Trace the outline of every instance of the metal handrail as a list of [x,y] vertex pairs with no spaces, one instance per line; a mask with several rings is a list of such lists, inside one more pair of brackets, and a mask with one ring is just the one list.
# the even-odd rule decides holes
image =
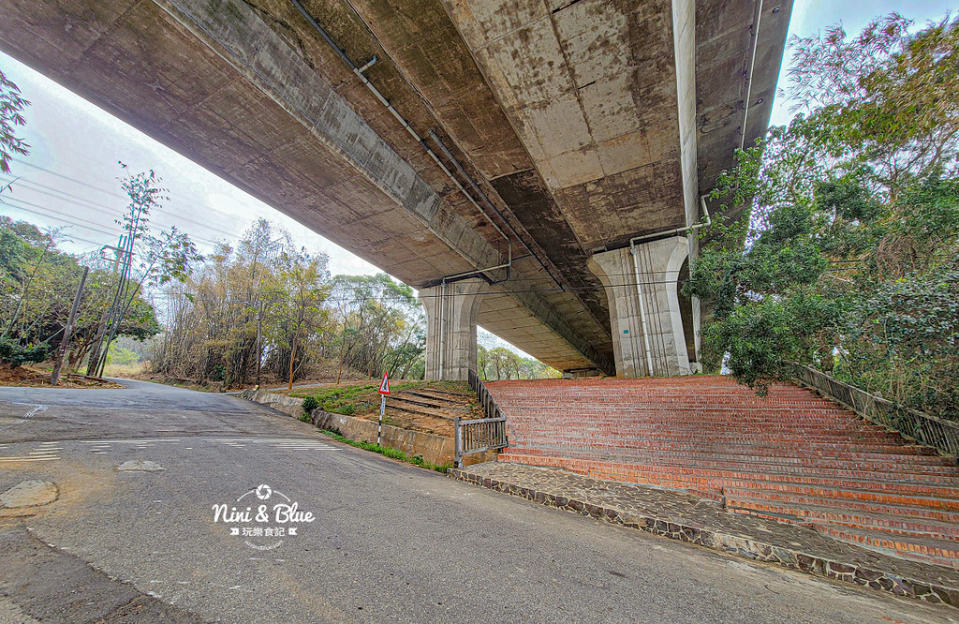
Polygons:
[[475,371],[471,369],[468,372],[468,382],[472,390],[476,393],[483,408],[486,418],[467,420],[454,418],[454,461],[456,467],[462,467],[462,460],[465,455],[473,454],[506,447],[508,443],[506,428],[506,418]]
[[874,423],[897,431],[921,444],[932,447],[947,455],[959,456],[959,424],[907,408],[835,379],[828,375],[811,367],[794,364],[794,376],[799,382],[848,407],[866,419]]

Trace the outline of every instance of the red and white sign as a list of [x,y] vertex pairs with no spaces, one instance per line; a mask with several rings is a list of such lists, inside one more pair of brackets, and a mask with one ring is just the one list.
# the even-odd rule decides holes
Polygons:
[[380,386],[378,392],[383,395],[387,395],[391,394],[389,381],[387,372],[386,374],[385,372]]

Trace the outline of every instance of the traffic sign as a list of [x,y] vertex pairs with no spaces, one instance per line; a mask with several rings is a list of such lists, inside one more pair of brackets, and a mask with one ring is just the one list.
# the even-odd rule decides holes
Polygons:
[[385,372],[380,386],[378,392],[383,395],[387,395],[391,394],[390,389],[388,374]]

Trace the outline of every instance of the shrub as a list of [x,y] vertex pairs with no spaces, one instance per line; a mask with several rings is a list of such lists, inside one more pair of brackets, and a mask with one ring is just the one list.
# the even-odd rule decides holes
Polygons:
[[23,364],[28,363],[40,362],[46,359],[50,353],[50,346],[44,343],[38,344],[32,344],[25,347],[21,346],[16,340],[6,339],[0,339],[0,361],[6,362],[12,367],[17,367]]
[[319,401],[313,396],[309,396],[303,401],[302,408],[304,413],[307,417],[316,409],[320,406]]
[[345,415],[351,416],[355,414],[356,410],[354,405],[350,404],[343,405],[339,405],[331,408],[330,411]]

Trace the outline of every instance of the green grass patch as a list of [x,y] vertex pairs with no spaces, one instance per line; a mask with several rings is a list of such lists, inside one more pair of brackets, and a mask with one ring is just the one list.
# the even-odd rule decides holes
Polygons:
[[[334,386],[312,389],[303,389],[290,393],[290,396],[304,398],[304,410],[309,411],[318,408],[324,411],[346,415],[365,414],[379,410],[380,396],[377,391],[379,387],[378,383],[363,383],[350,385]],[[395,391],[425,389],[467,394],[471,392],[466,382],[450,381],[412,381],[392,384],[391,389]]]
[[354,440],[343,436],[340,432],[335,430],[319,429],[320,432],[334,439],[355,447],[381,454],[387,457],[415,465],[427,469],[445,473],[451,468],[451,464],[447,463],[436,465],[424,459],[420,455],[409,456],[403,451],[390,447],[383,446],[373,443]]

